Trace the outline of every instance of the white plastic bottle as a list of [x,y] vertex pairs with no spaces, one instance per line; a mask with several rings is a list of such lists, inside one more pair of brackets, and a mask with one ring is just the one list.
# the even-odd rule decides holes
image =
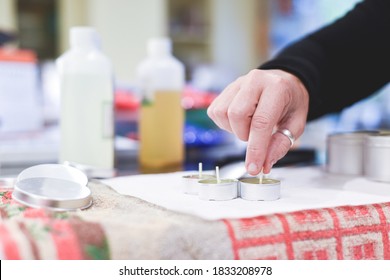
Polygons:
[[184,120],[184,110],[181,104],[181,97],[185,82],[185,68],[183,64],[172,55],[172,44],[169,38],[164,37],[149,39],[147,46],[148,57],[141,62],[137,70],[139,86],[143,96],[142,106],[140,111],[139,128],[140,145],[139,158],[141,169],[148,170],[161,170],[169,168],[181,167],[184,160],[184,142],[183,138]]
[[113,106],[114,92],[112,67],[109,59],[100,50],[99,36],[93,28],[87,27],[73,27],[70,31],[70,49],[57,59],[57,66],[60,78],[61,104],[60,124],[61,136],[59,162],[68,161],[100,168],[114,168],[114,121]]

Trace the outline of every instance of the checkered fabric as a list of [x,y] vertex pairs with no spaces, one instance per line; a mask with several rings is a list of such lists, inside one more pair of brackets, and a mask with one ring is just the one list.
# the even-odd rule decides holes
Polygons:
[[8,189],[0,190],[0,259],[269,259],[322,259],[390,259],[390,202],[387,203],[306,210],[288,213],[281,213],[242,219],[229,219],[214,221],[206,221],[199,218],[170,211],[132,197],[120,195],[108,187],[99,183],[90,184],[93,195],[94,202],[92,207],[86,210],[73,212],[53,212],[26,207],[13,201],[11,197],[12,190]]
[[247,219],[229,220],[224,220],[230,236],[235,259],[355,259],[390,259],[390,242],[389,238],[390,226],[390,203],[353,206],[308,210],[282,214],[283,213]]

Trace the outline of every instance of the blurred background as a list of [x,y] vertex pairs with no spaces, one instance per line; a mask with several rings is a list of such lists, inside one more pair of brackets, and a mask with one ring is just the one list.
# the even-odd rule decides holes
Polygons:
[[[135,163],[137,152],[137,123],[139,102],[140,98],[137,94],[135,76],[137,66],[146,55],[146,43],[149,37],[168,36],[173,40],[173,54],[185,64],[187,84],[183,96],[183,105],[186,110],[185,140],[187,149],[186,170],[195,166],[200,159],[206,161],[205,168],[212,168],[216,162],[243,157],[246,145],[230,135],[216,128],[206,115],[206,108],[226,85],[273,56],[283,47],[304,35],[342,16],[356,4],[359,0],[247,0],[243,1],[231,0],[22,0],[0,0],[0,166],[3,173],[6,168],[45,162],[57,162],[59,136],[58,123],[60,102],[55,60],[68,49],[69,27],[84,25],[95,27],[101,36],[103,50],[110,58],[115,68],[115,110],[116,146],[119,163]],[[327,134],[339,131],[350,131],[358,129],[371,130],[390,127],[390,96],[388,87],[369,98],[338,113],[327,116],[309,123],[304,134],[298,143],[297,149],[313,151],[315,163],[323,163]]]

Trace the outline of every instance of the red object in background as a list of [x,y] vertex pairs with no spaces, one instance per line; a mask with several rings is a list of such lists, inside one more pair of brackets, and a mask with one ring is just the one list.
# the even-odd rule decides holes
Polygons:
[[[182,105],[184,109],[200,109],[207,108],[216,97],[218,94],[213,92],[203,91],[193,88],[189,86],[186,86],[183,92],[182,99]],[[115,109],[125,111],[137,111],[141,103],[140,99],[130,90],[124,90],[116,90],[115,95]]]
[[129,91],[121,90],[117,90],[115,93],[115,108],[119,110],[125,110],[134,111],[138,109],[140,104],[140,100],[135,96],[133,92]]
[[18,62],[31,63],[36,63],[37,61],[37,57],[35,52],[31,50],[24,49],[6,48],[0,48],[0,61]]
[[207,108],[215,98],[216,98],[217,94],[213,92],[203,91],[193,88],[189,86],[186,86],[183,93],[182,100],[182,105],[184,109],[200,109]]

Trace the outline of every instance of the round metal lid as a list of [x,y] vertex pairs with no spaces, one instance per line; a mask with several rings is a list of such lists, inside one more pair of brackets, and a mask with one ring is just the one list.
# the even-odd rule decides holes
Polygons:
[[17,201],[28,206],[36,208],[44,208],[56,211],[67,211],[71,210],[84,209],[88,207],[92,204],[91,190],[86,186],[88,182],[87,176],[79,170],[73,167],[60,164],[41,164],[26,169],[19,174],[14,185],[13,198]]
[[374,135],[367,136],[365,144],[368,146],[378,147],[382,147],[386,148],[390,147],[390,133],[386,132],[386,133],[384,132]]
[[335,133],[328,135],[327,140],[327,141],[332,143],[333,144],[339,143],[340,144],[355,145],[353,144],[359,145],[363,144],[365,137],[369,135],[374,135],[378,133],[378,131],[354,131],[352,132],[345,132]]

